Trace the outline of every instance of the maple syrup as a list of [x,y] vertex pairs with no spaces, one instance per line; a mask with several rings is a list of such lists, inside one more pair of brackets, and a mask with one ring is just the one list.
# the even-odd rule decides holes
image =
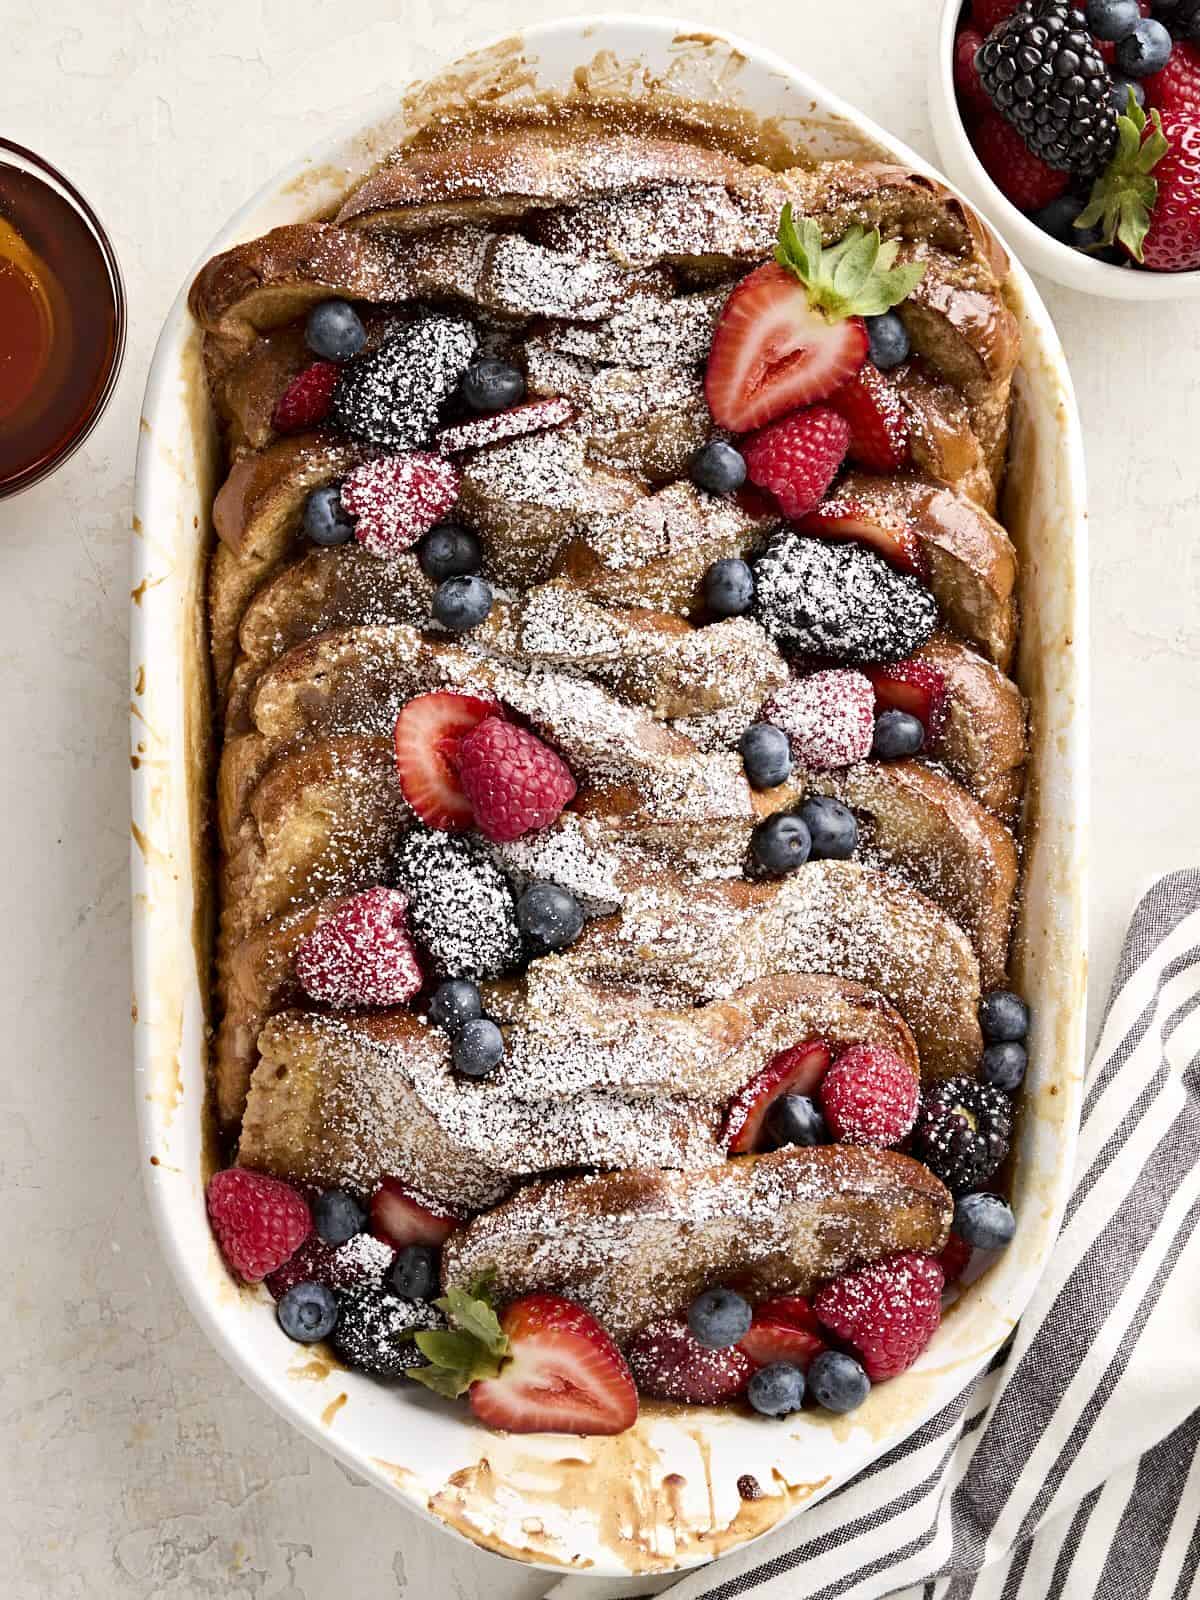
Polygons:
[[99,416],[114,386],[122,352],[125,326],[124,296],[115,257],[101,226],[85,200],[54,170],[24,148],[0,139],[0,498],[26,487],[52,470],[80,443]]

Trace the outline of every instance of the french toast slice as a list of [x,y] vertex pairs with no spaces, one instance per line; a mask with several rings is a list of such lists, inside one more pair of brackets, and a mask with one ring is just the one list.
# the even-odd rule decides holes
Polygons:
[[951,635],[936,634],[915,656],[941,673],[947,688],[945,719],[927,747],[928,754],[945,763],[950,772],[1009,827],[1015,823],[1019,810],[1028,751],[1026,705],[1019,689],[1000,669]]
[[938,1252],[945,1243],[953,1210],[952,1197],[927,1169],[904,1155],[841,1146],[788,1149],[732,1160],[701,1171],[669,1172],[644,1169],[534,1183],[450,1237],[443,1252],[443,1287],[464,1287],[484,1274],[495,1274],[494,1292],[502,1302],[536,1289],[559,1291],[587,1307],[620,1342],[657,1318],[681,1314],[704,1287],[734,1278],[754,1297],[781,1293],[808,1294],[824,1281],[901,1250]]
[[651,296],[637,296],[607,319],[589,324],[550,321],[539,325],[538,338],[550,349],[588,361],[616,365],[668,366],[679,367],[697,366],[706,358],[715,326],[735,279],[692,293],[680,294],[665,302]]

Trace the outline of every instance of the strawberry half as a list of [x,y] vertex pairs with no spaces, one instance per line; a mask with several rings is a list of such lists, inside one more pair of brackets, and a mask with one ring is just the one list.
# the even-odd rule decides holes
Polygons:
[[909,455],[909,424],[898,386],[890,374],[885,374],[869,362],[831,398],[829,404],[843,416],[851,428],[847,458],[868,470],[884,474],[896,472],[907,462]]
[[916,717],[925,727],[928,745],[932,745],[943,733],[948,707],[948,696],[945,678],[942,672],[928,663],[918,659],[910,659],[886,665],[863,668],[874,689],[876,714],[886,710],[900,710]]
[[812,1096],[832,1062],[831,1046],[819,1039],[813,1039],[780,1052],[737,1094],[727,1113],[722,1136],[729,1154],[743,1154],[755,1150],[771,1105],[784,1094],[794,1093]]
[[624,1432],[637,1420],[638,1398],[632,1374],[615,1342],[590,1313],[571,1301],[555,1294],[535,1293],[513,1302],[505,1311],[499,1323],[510,1348],[497,1376],[473,1382],[468,1395],[473,1412],[486,1425],[515,1433],[555,1432],[582,1435],[610,1435]]
[[799,522],[802,531],[830,539],[853,540],[868,545],[895,567],[923,579],[927,576],[927,564],[919,539],[911,527],[902,505],[888,496],[859,492],[852,483],[840,486]]
[[385,1175],[370,1201],[371,1232],[377,1237],[399,1250],[416,1243],[439,1248],[453,1231],[462,1226],[462,1218],[444,1211],[435,1210],[395,1178]]
[[787,1361],[806,1371],[813,1358],[827,1347],[821,1327],[808,1300],[801,1296],[780,1296],[764,1302],[755,1308],[751,1327],[737,1347],[759,1367],[775,1361]]
[[404,798],[419,818],[429,827],[446,831],[463,831],[472,827],[472,808],[462,789],[458,773],[458,750],[463,737],[487,718],[504,716],[500,704],[471,696],[440,691],[415,697],[402,708],[396,720],[394,737],[399,782]]

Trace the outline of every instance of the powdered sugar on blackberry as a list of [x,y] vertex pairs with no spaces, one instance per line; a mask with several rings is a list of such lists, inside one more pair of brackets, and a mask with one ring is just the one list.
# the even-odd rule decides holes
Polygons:
[[411,449],[428,445],[437,423],[439,407],[452,393],[477,350],[478,337],[471,323],[461,318],[435,314],[403,327],[376,349],[353,359],[344,366],[333,396],[332,419],[354,437],[392,448]]
[[480,845],[448,834],[413,829],[398,850],[398,876],[409,897],[409,918],[413,933],[438,976],[476,979],[496,976],[516,966],[522,953],[513,895],[502,873]]

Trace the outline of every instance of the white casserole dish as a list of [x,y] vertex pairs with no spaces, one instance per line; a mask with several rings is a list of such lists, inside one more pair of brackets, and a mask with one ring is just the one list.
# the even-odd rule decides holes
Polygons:
[[[1011,290],[1024,337],[1007,518],[1023,559],[1020,681],[1033,706],[1033,780],[1017,975],[1036,1015],[1016,1174],[1017,1240],[997,1265],[965,1293],[920,1363],[849,1418],[801,1416],[786,1426],[692,1408],[648,1408],[633,1431],[614,1439],[495,1436],[412,1385],[396,1393],[338,1368],[282,1336],[266,1297],[233,1285],[208,1234],[203,1193],[208,1157],[205,1094],[208,881],[202,840],[211,772],[205,700],[206,658],[201,606],[217,453],[184,289],[167,319],[148,380],[138,458],[134,536],[132,752],[136,1083],[148,1196],[165,1253],[187,1302],[216,1347],[256,1391],[310,1437],[383,1490],[484,1546],[527,1561],[603,1574],[662,1571],[705,1562],[815,1502],[907,1435],[962,1387],[1008,1336],[1045,1262],[1066,1197],[1079,1105],[1084,1031],[1086,743],[1086,527],[1080,430],[1068,373],[1049,315],[1019,266]],[[280,223],[318,214],[436,104],[524,86],[564,91],[582,66],[605,92],[681,94],[756,113],[817,155],[875,153],[929,171],[915,155],[769,51],[668,20],[604,16],[549,23],[460,60],[440,79],[376,108],[356,130],[312,151],[268,184],[205,249],[200,259]],[[743,1501],[736,1486],[743,1473],[755,1476],[765,1497]]]

